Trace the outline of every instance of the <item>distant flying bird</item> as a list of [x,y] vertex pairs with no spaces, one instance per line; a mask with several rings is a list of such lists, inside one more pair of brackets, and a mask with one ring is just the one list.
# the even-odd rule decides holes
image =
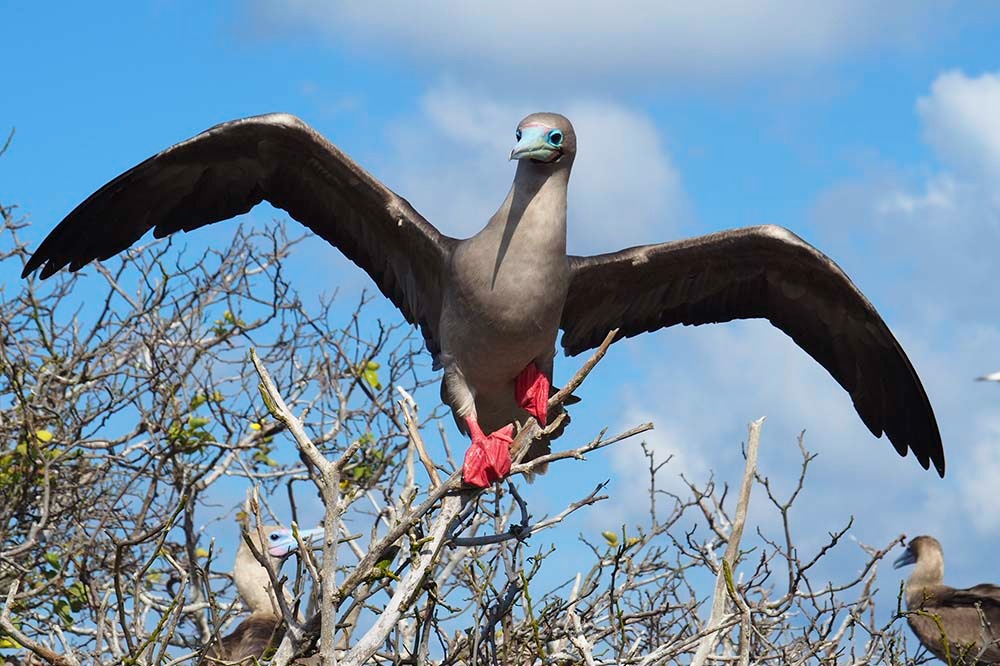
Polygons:
[[922,644],[941,660],[954,665],[1000,664],[1000,585],[982,584],[966,589],[956,589],[943,584],[944,568],[942,547],[936,538],[924,535],[912,538],[904,553],[893,563],[896,569],[909,565],[916,565],[906,584],[907,621]]
[[977,381],[989,381],[1000,382],[1000,371],[984,375],[976,378]]
[[[209,647],[206,656],[215,661],[234,662],[260,658],[270,643],[275,630],[282,622],[277,599],[267,571],[255,557],[245,541],[241,540],[234,564],[233,578],[241,598],[252,614],[237,626],[235,630]],[[276,573],[285,557],[297,550],[298,544],[291,530],[275,526],[262,527],[264,538],[263,543],[256,529],[250,529],[247,534],[258,550],[265,555]],[[323,535],[323,528],[299,531],[299,536],[306,545]]]
[[[531,416],[546,425],[556,339],[561,328],[564,351],[571,356],[598,346],[612,328],[624,338],[678,324],[693,325],[765,317],[820,363],[850,395],[862,420],[876,437],[885,432],[900,456],[911,450],[925,470],[932,462],[942,477],[945,465],[941,439],[931,406],[912,364],[876,310],[834,262],[783,227],[758,226],[594,256],[566,256],[567,188],[577,142],[572,124],[560,114],[536,113],[519,122],[510,158],[519,161],[511,190],[483,229],[464,241],[443,235],[408,204],[302,121],[286,114],[271,114],[223,123],[154,156],[112,180],[77,207],[48,236],[24,267],[24,277],[40,267],[43,279],[67,265],[75,271],[94,259],[106,259],[129,247],[151,228],[156,237],[193,229],[247,212],[263,200],[287,211],[365,270],[408,321],[419,326],[437,367],[443,367],[442,398],[451,408],[459,428],[472,437],[463,469],[465,482],[484,487],[509,473],[512,422]],[[606,127],[628,143],[628,127]]]

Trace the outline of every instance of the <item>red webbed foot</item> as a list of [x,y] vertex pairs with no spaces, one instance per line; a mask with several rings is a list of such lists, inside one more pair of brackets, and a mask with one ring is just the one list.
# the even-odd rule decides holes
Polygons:
[[474,418],[466,418],[472,438],[472,442],[465,456],[463,464],[463,480],[473,486],[484,488],[505,477],[509,472],[511,465],[510,446],[513,440],[513,424],[509,425],[487,436],[483,432]]
[[548,402],[551,385],[550,381],[537,367],[533,361],[519,374],[515,382],[515,400],[534,417],[543,428],[547,424]]

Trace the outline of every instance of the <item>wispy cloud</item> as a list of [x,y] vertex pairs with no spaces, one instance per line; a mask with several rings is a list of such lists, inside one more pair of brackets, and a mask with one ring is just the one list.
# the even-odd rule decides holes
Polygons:
[[917,109],[924,126],[925,137],[943,159],[963,177],[995,185],[1000,175],[1000,85],[1000,73],[984,73],[973,78],[960,71],[951,71],[939,76],[932,85],[930,94],[917,101]]
[[452,71],[465,70],[523,82],[529,88],[557,87],[564,81],[601,80],[612,86],[644,82],[647,76],[727,79],[771,69],[786,70],[828,61],[865,50],[890,48],[916,43],[934,33],[943,4],[929,0],[914,2],[893,1],[876,3],[855,0],[833,3],[803,3],[790,0],[761,0],[753,3],[718,0],[696,3],[663,2],[648,0],[621,5],[561,0],[541,4],[528,0],[499,3],[471,3],[460,0],[448,0],[431,4],[407,2],[382,3],[257,0],[256,9],[261,29],[272,31],[283,28],[321,32],[336,44],[374,53],[402,52],[424,64],[435,62]]

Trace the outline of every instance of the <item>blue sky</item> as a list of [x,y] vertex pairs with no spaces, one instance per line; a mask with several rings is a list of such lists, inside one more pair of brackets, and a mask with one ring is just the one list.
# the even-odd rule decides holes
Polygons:
[[[781,333],[759,322],[666,331],[617,345],[581,393],[587,406],[574,414],[575,443],[589,438],[601,427],[621,428],[652,419],[658,429],[647,439],[661,455],[674,454],[673,475],[736,481],[742,465],[739,449],[748,421],[766,414],[761,471],[777,479],[797,470],[796,434],[805,429],[807,447],[820,454],[795,519],[800,542],[808,550],[853,514],[859,518],[851,536],[880,546],[899,533],[934,533],[944,544],[951,582],[966,586],[990,578],[994,570],[984,552],[1000,535],[1000,509],[995,500],[1000,473],[1000,387],[971,381],[977,374],[1000,369],[1000,334],[993,258],[1000,235],[1000,57],[995,45],[1000,9],[984,2],[842,2],[823,5],[770,0],[754,3],[698,2],[698,10],[647,1],[613,12],[578,3],[362,3],[258,2],[107,3],[98,15],[90,5],[5,4],[0,132],[17,129],[12,147],[0,161],[0,202],[17,203],[36,225],[26,236],[35,242],[91,191],[147,156],[220,121],[270,111],[290,111],[307,121],[403,196],[446,233],[463,237],[478,229],[504,197],[514,168],[506,160],[517,121],[531,110],[559,110],[575,122],[581,144],[571,185],[570,248],[586,254],[762,222],[786,225],[835,259],[883,314],[922,376],[944,436],[949,474],[943,482],[869,435],[840,387]],[[610,475],[614,503],[576,517],[547,537],[558,542],[644,518],[642,458],[635,443],[560,466],[528,489],[537,511],[556,510]],[[297,257],[304,277],[321,265],[329,274],[328,286],[350,295],[369,284],[366,276],[322,243],[311,243]],[[755,518],[765,530],[775,526],[758,495]],[[558,358],[557,381],[564,381],[578,362]],[[265,221],[275,213],[259,208],[250,215]],[[224,242],[226,229],[204,233]]]

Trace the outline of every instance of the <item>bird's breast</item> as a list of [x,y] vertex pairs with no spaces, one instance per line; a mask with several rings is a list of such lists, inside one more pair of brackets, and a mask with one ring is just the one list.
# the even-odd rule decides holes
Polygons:
[[453,265],[453,272],[443,305],[441,333],[442,349],[459,363],[470,380],[477,385],[509,381],[534,359],[552,353],[568,288],[568,265],[563,254],[557,261],[532,263],[524,257],[499,263],[459,255]]

